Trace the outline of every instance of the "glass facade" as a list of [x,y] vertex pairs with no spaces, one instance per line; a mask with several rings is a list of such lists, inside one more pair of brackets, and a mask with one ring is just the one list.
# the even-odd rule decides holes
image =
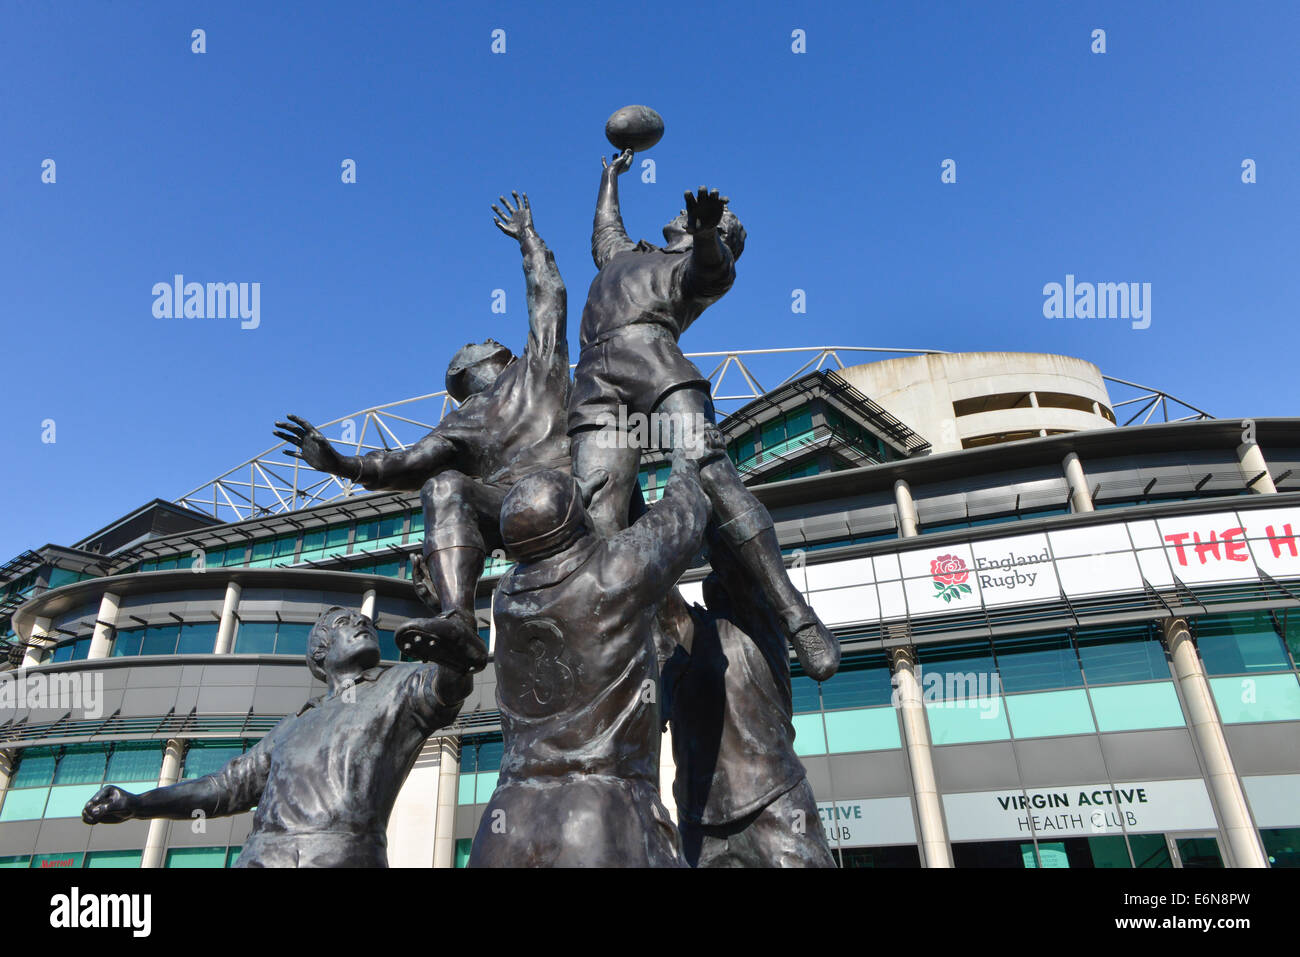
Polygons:
[[0,809],[0,822],[55,818],[78,818],[86,801],[102,786],[110,783],[135,792],[156,786],[162,767],[162,742],[148,741],[105,744],[85,744],[23,749],[18,753],[17,766]]

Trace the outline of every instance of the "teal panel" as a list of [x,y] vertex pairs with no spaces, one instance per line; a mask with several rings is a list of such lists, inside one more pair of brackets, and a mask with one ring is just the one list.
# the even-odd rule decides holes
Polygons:
[[1223,722],[1228,724],[1254,722],[1300,720],[1300,684],[1293,673],[1215,678],[1208,679]]
[[85,865],[87,869],[96,868],[139,868],[142,860],[142,850],[116,850],[114,851],[95,851],[88,854]]
[[924,705],[929,724],[932,744],[938,745],[1009,739],[1010,734],[1001,697],[980,697],[946,702],[928,703]]
[[1025,738],[1087,733],[1095,731],[1086,692],[1082,689],[1009,695],[1005,699],[1013,734],[1018,738]]
[[825,713],[824,717],[827,737],[830,753],[838,753],[896,748],[901,747],[898,720],[894,709],[888,706]]
[[795,731],[794,749],[798,756],[820,755],[827,754],[822,715],[818,713],[795,715],[792,720]]
[[475,803],[475,786],[477,775],[473,774],[460,773],[458,783],[458,794],[457,801],[458,805],[467,805]]
[[54,787],[50,789],[49,799],[46,805],[44,818],[57,818],[80,817],[84,805],[100,788],[99,784],[91,785],[75,785]]
[[0,808],[0,822],[37,819],[42,818],[50,788],[28,788],[8,791]]
[[171,849],[167,852],[165,867],[170,868],[224,868],[226,864],[226,847],[192,847]]
[[1090,688],[1090,692],[1100,732],[1108,732],[1181,726],[1185,723],[1173,682],[1152,682],[1139,684],[1107,686]]
[[476,803],[488,803],[497,785],[499,777],[499,772],[493,771],[491,772],[481,772],[477,774],[476,797]]

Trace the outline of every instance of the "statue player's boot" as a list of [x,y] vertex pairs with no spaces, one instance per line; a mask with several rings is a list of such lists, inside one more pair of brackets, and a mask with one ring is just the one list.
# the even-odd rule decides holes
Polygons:
[[454,546],[430,551],[425,559],[433,588],[441,602],[442,612],[432,617],[409,620],[398,627],[394,634],[394,641],[401,653],[419,660],[435,662],[471,674],[483,670],[487,662],[487,649],[478,634],[473,609],[474,590],[483,567],[484,550],[468,546]]
[[767,593],[805,674],[817,681],[825,681],[838,671],[841,657],[840,645],[791,581],[782,560],[777,539],[770,518],[758,518],[759,530],[744,542],[731,545],[744,568],[760,582]]

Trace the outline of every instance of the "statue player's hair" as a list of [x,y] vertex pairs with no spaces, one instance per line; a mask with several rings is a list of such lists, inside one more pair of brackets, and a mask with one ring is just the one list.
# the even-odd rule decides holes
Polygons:
[[329,608],[319,616],[308,635],[306,658],[308,667],[314,677],[322,681],[327,680],[323,665],[333,638],[329,621],[336,613],[349,611],[342,606],[335,605]]

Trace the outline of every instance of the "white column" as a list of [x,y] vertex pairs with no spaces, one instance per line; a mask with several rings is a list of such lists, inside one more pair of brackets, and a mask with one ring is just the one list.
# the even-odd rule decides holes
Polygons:
[[441,810],[438,806],[441,760],[439,738],[427,741],[401,788],[394,803],[386,830],[389,866],[395,868],[427,868],[433,866],[437,819]]
[[917,519],[915,507],[908,484],[905,480],[899,479],[894,484],[895,499],[900,523],[899,530],[901,537],[916,537],[918,533],[917,528]]
[[460,743],[458,737],[446,736],[439,739],[440,749],[433,859],[433,867],[438,868],[450,868],[454,866],[455,852],[455,822],[460,761]]
[[933,765],[931,746],[920,686],[915,674],[915,654],[911,648],[894,648],[890,654],[896,686],[918,815],[922,859],[926,868],[950,868],[954,866],[948,841]]
[[48,617],[41,617],[34,621],[28,643],[24,650],[24,655],[21,668],[36,667],[44,662],[48,649],[55,643],[56,638],[50,635],[52,620]]
[[214,649],[215,654],[228,654],[232,652],[238,621],[237,613],[242,591],[241,585],[233,581],[228,581],[226,587],[217,638]]
[[361,607],[361,614],[371,619],[373,623],[375,616],[376,592],[374,589],[367,589],[363,595]]
[[118,595],[105,591],[102,596],[88,655],[89,659],[99,659],[108,657],[111,653],[115,625],[116,627],[120,599]]
[[1252,493],[1276,494],[1277,490],[1266,461],[1258,445],[1252,441],[1238,446],[1236,451],[1245,482],[1252,483],[1248,487]]
[[[162,818],[151,819],[142,859],[141,868],[163,868],[165,861],[165,851],[170,821]],[[163,787],[173,785],[179,780],[185,743],[183,739],[168,739],[165,745],[162,767],[157,787]]]
[[1091,512],[1095,510],[1081,461],[1076,453],[1072,451],[1065,456],[1062,463],[1064,472],[1070,491],[1071,504],[1075,512]]
[[1174,665],[1175,674],[1188,709],[1188,720],[1205,760],[1208,775],[1218,808],[1221,825],[1228,839],[1229,867],[1268,867],[1266,857],[1251,818],[1242,786],[1229,752],[1202,663],[1194,646],[1185,619],[1169,617],[1161,622],[1162,636]]

